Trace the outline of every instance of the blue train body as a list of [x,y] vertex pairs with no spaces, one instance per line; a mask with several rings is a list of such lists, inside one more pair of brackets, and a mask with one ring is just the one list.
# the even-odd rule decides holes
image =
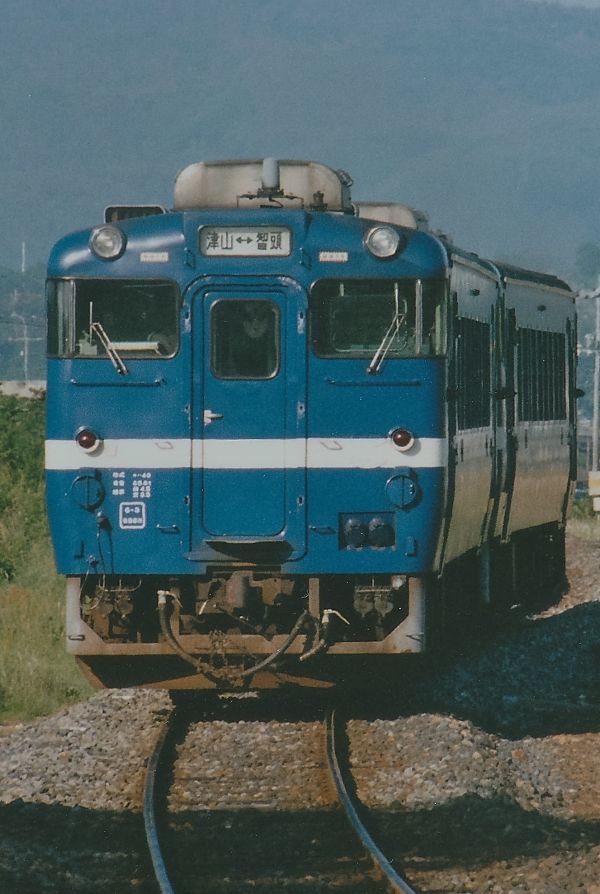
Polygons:
[[279,686],[284,680],[319,684],[335,679],[338,659],[423,651],[428,636],[465,601],[472,580],[482,600],[490,603],[520,600],[549,567],[558,579],[564,571],[563,530],[575,472],[574,387],[575,327],[573,295],[563,282],[548,276],[483,261],[428,231],[421,217],[397,206],[358,207],[350,203],[348,176],[311,163],[269,161],[190,166],[176,182],[176,211],[144,215],[144,209],[111,212],[116,221],[66,237],[53,248],[48,270],[49,323],[47,485],[49,514],[58,570],[67,576],[69,645],[95,681],[104,685],[143,684],[176,687]]

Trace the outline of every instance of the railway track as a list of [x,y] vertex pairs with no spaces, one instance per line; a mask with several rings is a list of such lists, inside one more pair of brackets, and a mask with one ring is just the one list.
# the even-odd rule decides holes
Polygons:
[[176,723],[177,714],[174,709],[166,719],[148,763],[144,788],[143,810],[145,833],[155,878],[159,888],[160,894],[175,894],[175,890],[171,883],[161,843],[161,818],[164,812],[164,786],[166,774],[167,743],[169,743]]
[[[174,709],[167,718],[148,764],[144,792],[144,822],[147,842],[155,878],[160,894],[180,894],[171,874],[168,851],[164,843],[165,839],[167,804],[167,792],[176,743],[184,738],[189,719],[180,709]],[[340,744],[345,738],[343,723],[334,711],[329,711],[324,720],[324,734],[331,785],[335,790],[339,804],[364,853],[373,866],[374,874],[381,884],[380,890],[400,894],[417,894],[402,876],[382,851],[367,828],[361,814],[361,808],[353,792],[345,749]]]
[[328,763],[333,782],[337,792],[340,803],[351,826],[374,866],[376,873],[382,876],[387,886],[388,890],[394,894],[416,894],[415,891],[399,873],[374,840],[361,816],[360,809],[346,782],[346,771],[338,753],[337,742],[339,731],[338,722],[335,712],[331,711],[326,718],[327,750]]

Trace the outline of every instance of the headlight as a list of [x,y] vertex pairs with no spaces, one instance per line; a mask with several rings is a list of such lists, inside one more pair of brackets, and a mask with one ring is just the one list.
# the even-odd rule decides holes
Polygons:
[[114,260],[122,255],[126,246],[126,237],[122,230],[117,227],[109,225],[105,225],[96,228],[92,231],[89,242],[89,246],[93,253],[98,257],[105,260]]
[[388,226],[379,226],[371,229],[367,232],[365,239],[365,244],[370,253],[379,258],[388,258],[392,257],[398,252],[401,241],[401,236],[396,230]]

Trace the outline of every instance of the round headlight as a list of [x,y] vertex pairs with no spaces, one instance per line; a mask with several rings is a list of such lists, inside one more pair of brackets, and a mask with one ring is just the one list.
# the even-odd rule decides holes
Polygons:
[[365,244],[370,253],[379,258],[389,258],[394,256],[398,251],[401,241],[401,236],[396,230],[388,226],[378,226],[369,230],[365,238]]
[[90,237],[89,244],[91,251],[98,257],[105,260],[113,260],[121,256],[125,250],[126,242],[126,237],[122,230],[115,226],[108,225],[95,228],[92,232]]

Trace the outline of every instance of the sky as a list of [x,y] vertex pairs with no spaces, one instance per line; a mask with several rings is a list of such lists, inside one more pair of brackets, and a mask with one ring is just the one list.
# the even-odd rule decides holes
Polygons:
[[597,239],[600,128],[600,0],[370,0],[257,0],[250,4],[243,0],[114,0],[4,0],[0,36],[0,264],[19,269],[23,241],[28,264],[45,261],[53,243],[65,233],[99,223],[105,205],[121,202],[171,204],[174,176],[184,165],[204,159],[257,157],[312,158],[353,174],[355,199],[399,201],[428,211],[433,225],[451,233],[459,245],[482,254],[566,274],[580,243]]
[[547,3],[553,5],[568,6],[575,7],[600,8],[600,0],[525,0],[528,2]]

